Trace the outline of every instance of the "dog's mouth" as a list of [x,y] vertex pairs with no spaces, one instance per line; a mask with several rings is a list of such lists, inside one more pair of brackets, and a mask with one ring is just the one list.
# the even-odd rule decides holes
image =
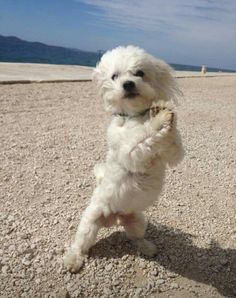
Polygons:
[[135,92],[128,92],[130,93],[126,93],[124,97],[124,98],[133,99],[139,95],[139,93]]

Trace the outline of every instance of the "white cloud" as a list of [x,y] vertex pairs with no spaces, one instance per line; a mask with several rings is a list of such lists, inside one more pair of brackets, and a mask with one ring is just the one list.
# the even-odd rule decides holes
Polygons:
[[[79,0],[89,6],[88,12],[94,15],[94,18],[99,20],[101,26],[108,26],[111,28],[121,28],[130,33],[140,31],[140,35],[146,40],[145,34],[155,38],[163,41],[167,44],[176,46],[176,52],[181,52],[181,48],[185,47],[185,51],[200,51],[204,56],[210,56],[214,50],[213,54],[217,58],[219,54],[225,55],[236,51],[236,0],[146,0]],[[186,52],[186,55],[190,54]]]
[[234,19],[234,24],[236,25],[235,21],[236,7],[236,0],[190,0],[192,1],[186,0],[170,1],[164,0],[146,0],[148,1],[132,0],[82,0],[81,2],[92,6],[98,9],[95,16],[100,17],[103,22],[104,22],[121,26],[128,26],[131,28],[152,31],[168,31],[175,30],[179,28],[186,28],[186,25],[191,25],[198,22],[203,22],[207,23],[212,22],[227,22],[229,17]]

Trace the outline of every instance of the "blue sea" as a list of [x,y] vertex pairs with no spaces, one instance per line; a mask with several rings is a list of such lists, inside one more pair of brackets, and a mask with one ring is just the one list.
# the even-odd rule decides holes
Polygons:
[[[201,68],[203,67],[199,66],[186,65],[180,64],[174,64],[170,63],[170,64],[175,70],[180,71],[197,71],[197,72],[201,71]],[[235,73],[236,71],[232,70],[217,68],[207,67],[207,71],[210,72],[226,72]]]

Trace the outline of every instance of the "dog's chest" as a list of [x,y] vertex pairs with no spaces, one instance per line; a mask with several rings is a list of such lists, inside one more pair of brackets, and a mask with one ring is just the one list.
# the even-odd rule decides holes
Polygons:
[[124,118],[122,117],[116,117],[119,119],[114,119],[111,124],[108,130],[108,141],[111,145],[115,145],[115,147],[119,147],[124,145],[129,142],[136,136],[139,134],[141,134],[144,129],[144,122],[137,119]]

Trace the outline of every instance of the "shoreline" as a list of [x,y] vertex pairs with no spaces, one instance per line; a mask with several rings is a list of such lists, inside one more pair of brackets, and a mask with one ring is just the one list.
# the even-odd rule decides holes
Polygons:
[[[74,65],[60,65],[44,64],[22,63],[16,63],[0,62],[0,85],[17,84],[42,83],[53,83],[76,82],[84,82],[92,80],[92,75],[93,67],[82,66]],[[218,72],[207,72],[204,76],[201,72],[191,71],[175,71],[176,78],[202,78],[215,77],[236,76],[236,73]]]

